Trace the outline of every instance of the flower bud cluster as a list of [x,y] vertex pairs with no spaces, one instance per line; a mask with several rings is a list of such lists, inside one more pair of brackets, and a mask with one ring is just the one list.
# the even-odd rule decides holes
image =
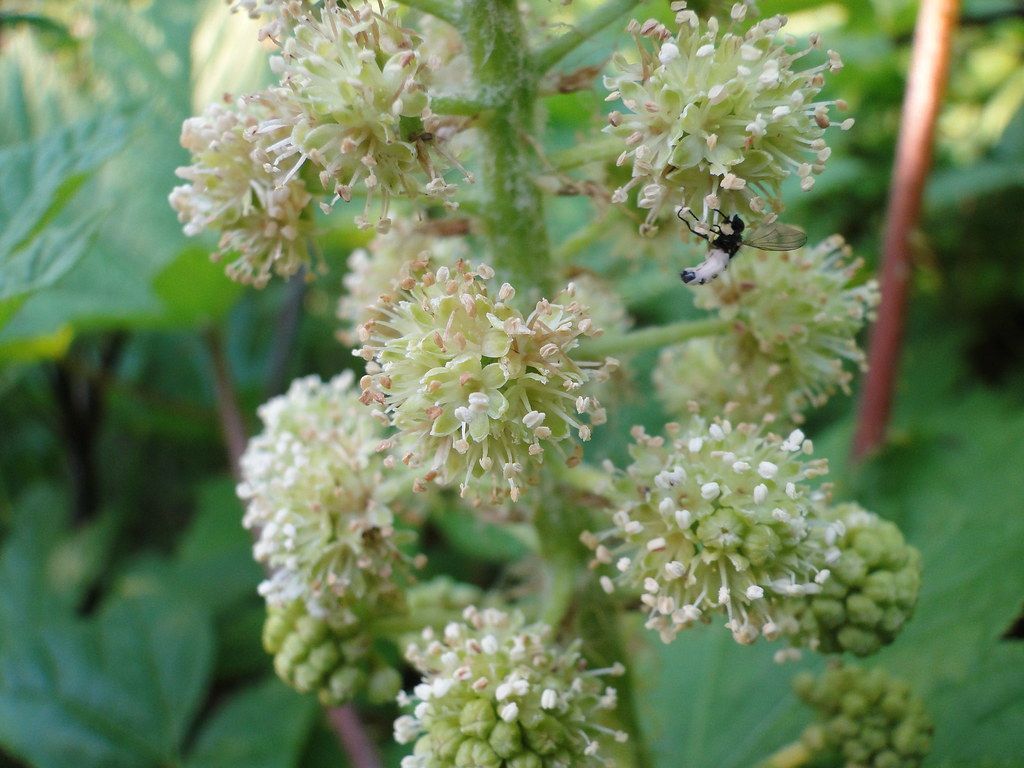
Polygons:
[[757,422],[767,415],[781,415],[794,423],[802,423],[804,413],[810,406],[821,407],[838,388],[847,393],[853,376],[844,363],[864,369],[866,357],[855,341],[858,333],[871,318],[880,298],[877,282],[854,283],[862,261],[849,259],[850,249],[838,234],[814,246],[787,253],[745,252],[733,260],[730,271],[696,293],[695,302],[701,308],[717,312],[722,319],[730,321],[730,332],[710,342],[701,339],[664,351],[653,377],[660,395],[670,412],[683,413],[693,400],[738,417]]
[[274,656],[274,668],[281,679],[301,693],[315,692],[324,706],[337,706],[353,700],[357,695],[365,694],[372,703],[385,703],[392,700],[401,688],[401,674],[373,651],[373,638],[360,620],[312,616],[301,599],[286,605],[270,605],[263,631],[263,643],[266,651]]
[[933,726],[922,701],[904,681],[892,678],[881,669],[863,669],[852,667],[835,667],[827,670],[817,679],[806,673],[797,677],[793,685],[799,697],[817,711],[820,722],[807,728],[800,739],[813,754],[839,754],[845,768],[917,768],[930,750]]
[[[621,73],[605,80],[610,102],[621,99],[626,112],[612,111],[606,131],[623,139],[626,145],[618,164],[632,161],[632,179],[614,193],[613,201],[624,202],[631,188],[639,186],[638,206],[649,210],[644,228],[651,229],[666,208],[688,207],[705,222],[715,207],[742,214],[745,218],[765,216],[781,209],[779,194],[782,181],[795,172],[807,190],[831,153],[823,137],[830,123],[829,108],[843,103],[816,100],[824,84],[824,73],[837,71],[843,65],[835,51],[827,51],[826,62],[797,71],[796,62],[821,47],[819,35],[811,35],[808,48],[791,53],[795,39],[776,40],[787,18],[777,15],[742,29],[747,5],[738,2],[733,8],[731,29],[722,33],[716,17],[702,24],[694,12],[685,9],[685,2],[673,4],[679,29],[675,34],[657,21],[631,22],[628,29],[636,41],[640,59],[632,63],[619,54],[613,61]],[[852,119],[842,122],[844,130],[852,125]]]
[[[388,233],[376,235],[366,249],[355,249],[348,258],[348,271],[342,281],[347,292],[339,301],[338,315],[350,328],[356,328],[375,316],[374,305],[384,296],[398,290],[401,283],[418,271],[443,266],[451,268],[461,259],[469,255],[464,238],[439,236],[404,219],[399,219]],[[356,340],[346,329],[341,338],[351,346]]]
[[422,614],[442,611],[460,613],[470,605],[479,605],[484,597],[483,591],[474,585],[463,583],[446,576],[439,576],[425,582],[415,584],[407,591],[407,604],[412,614]]
[[791,600],[785,610],[789,615],[783,626],[794,642],[825,653],[851,652],[859,656],[870,655],[892,641],[912,614],[917,600],[921,574],[920,556],[917,550],[907,544],[897,526],[850,502],[822,512],[820,516],[835,523],[816,532],[824,538],[824,562],[831,574],[819,593]]
[[362,383],[364,403],[377,405],[377,414],[398,430],[397,440],[407,464],[427,469],[422,481],[459,482],[464,493],[475,478],[485,478],[496,495],[507,492],[514,501],[542,461],[547,446],[564,454],[562,445],[591,438],[591,424],[603,423],[606,415],[595,399],[579,391],[595,374],[596,365],[578,362],[573,355],[581,337],[595,336],[599,331],[568,290],[553,302],[542,300],[525,316],[514,305],[515,289],[506,282],[495,292],[487,285],[495,273],[483,264],[475,269],[460,261],[454,269],[443,267],[406,278],[395,295],[382,296],[375,309],[381,317],[368,320],[358,331],[365,346],[355,352],[369,363]]
[[258,158],[267,141],[255,132],[259,122],[271,114],[280,114],[280,106],[271,94],[258,94],[237,101],[234,105],[212,104],[200,116],[189,118],[182,126],[181,145],[192,153],[192,164],[177,169],[177,175],[190,183],[175,188],[168,198],[188,236],[194,236],[206,229],[218,229],[222,233],[216,258],[231,254],[237,257],[227,268],[228,275],[237,281],[263,287],[274,273],[285,276],[293,274],[310,261],[307,246],[308,224],[303,217],[312,199],[302,178],[294,177],[281,184]]
[[710,423],[695,415],[688,427],[667,423],[665,437],[652,437],[639,427],[633,429],[632,464],[616,478],[607,494],[613,509],[613,527],[600,533],[585,533],[581,539],[595,551],[594,567],[611,566],[618,576],[602,575],[600,584],[608,593],[619,587],[640,591],[642,604],[649,617],[646,626],[659,632],[665,643],[698,621],[709,621],[712,613],[726,613],[728,627],[738,642],[751,643],[761,634],[772,640],[782,633],[775,614],[787,598],[818,593],[829,574],[815,566],[820,560],[818,538],[811,535],[815,494],[808,482],[828,472],[826,461],[809,459],[813,446],[798,429],[784,439],[751,425],[717,421]]
[[397,196],[416,198],[422,194],[445,200],[454,192],[435,165],[434,156],[456,165],[439,146],[440,129],[430,108],[427,88],[432,76],[413,32],[400,25],[394,5],[363,0],[343,6],[329,0],[321,8],[304,14],[283,43],[280,55],[272,60],[272,68],[281,79],[280,97],[288,102],[291,113],[268,118],[259,131],[280,137],[269,147],[271,163],[283,183],[294,177],[308,160],[318,172],[322,186],[338,200],[349,201],[358,190],[366,195],[366,210],[356,219],[360,227],[369,227],[368,211],[377,199],[382,204],[378,229],[385,232],[391,223],[388,214],[390,199]]
[[600,754],[601,742],[609,737],[624,742],[625,734],[615,732],[600,724],[601,712],[616,708],[616,690],[601,684],[601,675],[622,673],[620,665],[607,670],[587,670],[576,643],[564,649],[553,643],[550,627],[542,624],[525,626],[521,614],[469,607],[464,614],[465,622],[451,623],[439,634],[427,629],[419,643],[411,644],[405,656],[424,677],[411,696],[400,696],[400,703],[412,707],[412,714],[400,717],[395,724],[395,739],[400,743],[415,743],[413,755],[403,759],[401,768],[558,768],[602,766],[607,764]]
[[248,504],[243,524],[255,531],[254,557],[265,565],[270,575],[259,588],[269,605],[285,605],[301,600],[311,614],[345,622],[354,618],[353,606],[359,604],[386,606],[399,592],[406,561],[398,550],[393,508],[407,483],[404,478],[386,478],[385,471],[390,461],[376,451],[382,440],[382,428],[360,405],[350,371],[324,383],[314,376],[294,381],[286,394],[270,400],[259,409],[264,431],[251,440],[241,460],[242,481],[237,493]]

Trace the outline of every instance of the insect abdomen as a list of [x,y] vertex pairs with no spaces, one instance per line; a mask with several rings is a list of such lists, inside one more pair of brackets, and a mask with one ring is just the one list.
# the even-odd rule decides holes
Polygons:
[[688,284],[695,283],[699,285],[703,285],[717,278],[728,266],[731,257],[727,252],[717,248],[712,248],[705,259],[695,267],[683,270],[680,275],[684,283]]

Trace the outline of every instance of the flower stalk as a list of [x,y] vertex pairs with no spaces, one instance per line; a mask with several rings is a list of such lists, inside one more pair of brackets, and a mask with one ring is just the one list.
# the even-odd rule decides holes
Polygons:
[[581,357],[598,358],[618,354],[668,346],[696,338],[716,336],[725,333],[729,327],[729,321],[716,318],[710,318],[705,320],[685,321],[618,334],[610,334],[587,341],[581,348]]
[[639,0],[609,0],[607,2],[584,17],[568,32],[539,49],[535,56],[535,66],[538,72],[543,74],[556,65],[582,44],[601,31],[639,4]]

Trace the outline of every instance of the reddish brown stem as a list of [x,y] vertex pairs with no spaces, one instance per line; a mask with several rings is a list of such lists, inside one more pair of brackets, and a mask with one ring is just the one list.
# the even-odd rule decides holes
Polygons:
[[332,708],[327,711],[329,721],[343,747],[352,768],[381,768],[382,762],[375,746],[368,735],[356,709],[351,705]]
[[853,446],[853,458],[860,461],[882,443],[889,420],[898,372],[911,275],[911,252],[910,239],[919,219],[923,190],[931,164],[934,128],[946,80],[952,38],[959,10],[959,0],[922,0],[915,29],[908,84],[904,102],[883,240],[881,286],[882,298],[868,353],[869,372],[866,379]]
[[[216,395],[217,409],[233,475],[240,479],[240,460],[247,443],[247,430],[238,400],[221,334],[216,329],[207,333],[207,347],[211,357]],[[328,720],[352,768],[381,768],[382,763],[375,746],[369,737],[354,707],[348,706],[327,709]]]
[[219,418],[232,473],[237,480],[240,476],[239,465],[247,443],[247,431],[236,393],[222,337],[218,330],[213,329],[207,332],[207,346],[211,359],[213,369],[217,408]]

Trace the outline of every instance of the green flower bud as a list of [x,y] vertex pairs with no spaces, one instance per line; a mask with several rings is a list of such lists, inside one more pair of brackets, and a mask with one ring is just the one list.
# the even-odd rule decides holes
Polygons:
[[507,492],[514,502],[540,465],[548,447],[589,438],[592,428],[580,418],[587,413],[591,424],[603,423],[606,415],[595,400],[578,392],[594,376],[588,365],[573,359],[580,338],[596,335],[598,330],[569,292],[551,302],[542,299],[526,317],[510,303],[516,292],[507,282],[494,293],[486,284],[494,272],[483,265],[474,270],[461,261],[453,271],[444,266],[408,279],[395,296],[383,296],[376,308],[382,319],[370,319],[358,331],[366,345],[356,353],[369,362],[363,382],[363,403],[380,405],[384,417],[394,426],[407,463],[428,469],[423,481],[458,482],[464,494],[478,477],[496,496]]
[[413,585],[407,592],[407,603],[411,613],[431,611],[449,611],[460,614],[466,608],[481,601],[484,592],[474,585],[460,583],[446,576],[440,576],[433,579]]
[[[792,65],[821,45],[819,35],[811,35],[808,49],[792,52],[777,42],[786,17],[774,16],[742,29],[743,12],[737,15],[730,30],[720,34],[718,19],[709,18],[703,28],[694,11],[682,10],[676,17],[680,27],[676,34],[654,20],[641,24],[633,20],[628,27],[636,42],[640,58],[634,62],[619,54],[612,61],[621,74],[604,79],[613,99],[621,99],[626,112],[612,111],[606,131],[623,139],[626,146],[617,163],[632,162],[632,180],[614,193],[613,202],[624,202],[631,187],[640,187],[638,205],[650,211],[645,225],[650,228],[666,208],[684,206],[706,222],[714,207],[745,216],[765,216],[781,209],[780,184],[795,172],[805,190],[813,186],[815,175],[821,172],[830,153],[823,136],[830,123],[829,108],[842,102],[815,100],[824,83],[823,72],[841,69],[839,55],[829,50],[826,62],[798,72]],[[841,127],[849,128],[853,121],[846,120]]]
[[497,721],[497,716],[492,705],[489,701],[481,699],[469,702],[459,715],[459,727],[462,733],[481,738],[487,738]]
[[274,669],[281,679],[302,693],[316,692],[322,703],[331,706],[343,704],[365,692],[370,700],[379,703],[392,700],[401,687],[401,676],[399,672],[384,664],[369,653],[371,638],[364,633],[365,622],[357,619],[348,623],[309,615],[304,601],[298,600],[283,606],[269,605],[263,635],[264,648],[274,656]]
[[613,527],[598,534],[584,534],[583,541],[595,550],[595,565],[614,565],[618,575],[615,581],[607,574],[600,579],[606,592],[618,585],[642,592],[641,600],[649,617],[646,626],[659,632],[664,642],[671,642],[680,631],[699,621],[709,621],[712,613],[725,613],[736,640],[751,643],[762,633],[770,637],[779,634],[774,611],[792,595],[818,592],[814,563],[820,559],[820,543],[810,535],[815,494],[808,482],[828,471],[826,461],[807,459],[812,447],[798,429],[784,439],[750,424],[710,423],[695,416],[687,430],[677,424],[666,425],[666,437],[653,437],[634,427],[633,464],[617,477],[607,494],[613,510]]
[[501,721],[494,726],[489,739],[489,743],[497,755],[505,759],[513,757],[521,753],[523,749],[521,727],[516,723],[509,723]]
[[411,695],[400,695],[400,703],[412,707],[412,714],[400,717],[395,723],[395,739],[400,743],[416,742],[413,755],[403,759],[401,768],[444,768],[576,766],[580,768],[605,765],[598,754],[603,737],[611,732],[598,721],[600,711],[614,708],[616,700],[614,689],[602,687],[599,675],[621,673],[621,669],[587,671],[576,643],[566,649],[551,644],[549,627],[541,624],[524,627],[522,615],[472,607],[465,609],[465,623],[450,623],[440,635],[427,629],[420,643],[411,645],[406,657],[424,676]]
[[371,674],[367,684],[367,697],[371,703],[380,704],[392,702],[401,690],[402,686],[402,676],[399,671],[391,667],[381,667]]
[[269,142],[267,137],[255,132],[260,120],[283,109],[272,94],[262,93],[238,100],[234,106],[211,104],[201,116],[189,118],[182,126],[181,143],[192,154],[192,164],[177,169],[176,174],[190,183],[175,188],[168,198],[188,236],[194,236],[207,229],[220,230],[221,238],[214,260],[229,255],[236,258],[227,266],[227,273],[232,279],[259,287],[265,286],[273,273],[288,277],[310,262],[307,246],[309,224],[304,214],[312,199],[302,179],[295,177],[281,183],[264,166],[261,156]]
[[915,768],[920,765],[930,749],[932,723],[921,701],[905,682],[890,677],[881,669],[864,669],[838,666],[829,668],[816,679],[807,672],[794,679],[794,689],[800,698],[816,710],[819,722],[808,727],[801,737],[803,744],[815,755],[841,755],[845,768]]
[[837,235],[814,246],[783,254],[751,252],[735,259],[724,276],[696,293],[696,304],[729,321],[729,332],[715,339],[697,339],[663,351],[653,377],[659,395],[671,413],[687,413],[692,401],[739,419],[757,422],[781,417],[793,423],[801,423],[808,408],[822,406],[838,390],[848,393],[852,375],[848,367],[864,368],[865,357],[855,338],[872,315],[880,297],[876,283],[853,284],[862,262],[849,260],[849,249]]
[[786,620],[779,620],[792,642],[825,653],[850,652],[859,656],[871,655],[893,640],[913,613],[920,584],[920,556],[916,549],[906,544],[898,528],[855,504],[847,503],[819,512],[824,524],[814,531],[822,543],[823,560],[819,564],[820,592],[790,599],[785,607]]

